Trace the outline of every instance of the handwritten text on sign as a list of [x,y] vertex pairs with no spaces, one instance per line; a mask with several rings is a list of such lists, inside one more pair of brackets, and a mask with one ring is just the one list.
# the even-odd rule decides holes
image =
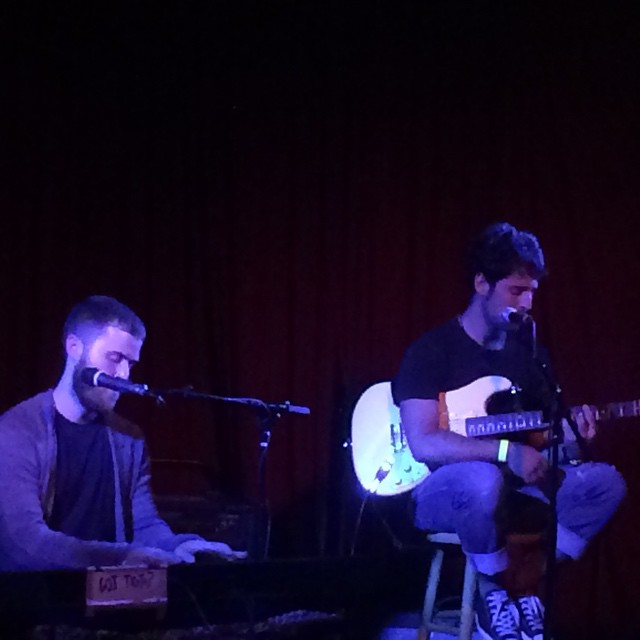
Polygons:
[[108,567],[110,568],[91,569],[87,570],[86,591],[86,604],[90,607],[137,607],[160,606],[167,603],[167,573],[166,568],[121,567]]

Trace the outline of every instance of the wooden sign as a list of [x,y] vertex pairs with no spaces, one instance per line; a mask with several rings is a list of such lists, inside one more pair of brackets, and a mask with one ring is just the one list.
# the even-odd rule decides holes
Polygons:
[[88,568],[86,578],[86,603],[88,615],[99,609],[166,607],[167,602],[167,568],[129,567],[120,567]]

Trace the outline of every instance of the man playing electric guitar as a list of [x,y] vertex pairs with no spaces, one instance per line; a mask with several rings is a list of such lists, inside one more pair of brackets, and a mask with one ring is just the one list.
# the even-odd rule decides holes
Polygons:
[[[548,469],[547,454],[521,440],[467,437],[441,425],[442,395],[471,384],[475,380],[496,375],[511,381],[537,409],[548,410],[554,398],[547,357],[535,343],[530,316],[534,294],[545,271],[543,254],[536,237],[502,222],[486,229],[472,248],[469,264],[474,291],[469,305],[461,315],[423,335],[407,349],[392,388],[395,403],[399,405],[401,420],[413,458],[428,465],[430,472],[414,491],[416,524],[420,529],[457,532],[464,551],[473,561],[479,574],[479,595],[476,607],[478,628],[482,637],[497,640],[542,639],[544,608],[536,596],[510,597],[504,587],[503,577],[509,563],[505,547],[505,523],[518,515],[504,512],[524,502],[543,506],[546,499],[543,489]],[[611,465],[587,462],[577,465],[562,465],[562,481],[557,492],[557,557],[579,558],[587,543],[612,516],[627,491],[621,475]],[[578,424],[580,433],[588,439],[595,434],[594,421],[586,409]],[[514,411],[533,408],[515,406]]]

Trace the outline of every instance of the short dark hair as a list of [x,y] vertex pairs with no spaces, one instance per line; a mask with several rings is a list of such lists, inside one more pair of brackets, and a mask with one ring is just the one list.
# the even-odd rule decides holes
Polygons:
[[144,323],[129,307],[112,297],[101,295],[93,295],[76,304],[71,310],[65,322],[63,330],[63,344],[71,333],[83,338],[81,334],[86,333],[87,329],[100,332],[108,326],[114,326],[132,335],[143,342],[147,334]]
[[471,283],[477,274],[482,273],[491,286],[515,272],[523,272],[538,280],[546,274],[544,256],[538,240],[532,233],[520,230],[508,223],[503,222],[490,225],[484,230],[472,245],[469,256],[467,265]]

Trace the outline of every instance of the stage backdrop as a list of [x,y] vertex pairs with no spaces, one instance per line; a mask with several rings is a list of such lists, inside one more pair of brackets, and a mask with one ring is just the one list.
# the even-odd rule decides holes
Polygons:
[[[130,5],[125,10],[24,5],[6,13],[12,63],[4,92],[1,249],[3,310],[0,320],[0,404],[3,409],[56,382],[62,364],[60,329],[71,304],[91,293],[113,294],[133,307],[148,324],[148,339],[134,379],[162,388],[192,384],[197,390],[310,406],[310,416],[285,416],[275,425],[267,466],[267,492],[274,518],[273,553],[289,555],[343,553],[352,499],[357,494],[344,442],[354,401],[367,385],[393,376],[406,345],[423,331],[462,310],[471,293],[460,260],[470,238],[486,224],[504,219],[539,234],[551,272],[536,299],[539,339],[550,347],[570,403],[625,400],[640,396],[639,249],[635,220],[638,212],[638,131],[637,16],[631,6],[598,9],[542,3],[292,2],[181,2],[174,7]],[[158,491],[194,493],[216,490],[240,503],[257,498],[258,426],[252,410],[203,401],[172,400],[164,407],[128,398],[121,408],[143,426],[154,459]],[[639,560],[631,542],[638,519],[632,500],[624,507],[607,570],[612,581],[625,574],[633,597],[605,599],[581,592],[596,582],[581,579],[574,589],[608,606],[588,610],[599,619],[638,619],[631,603],[640,596]],[[612,427],[602,448],[611,457],[628,455],[633,431]],[[599,562],[579,565],[591,577]]]

